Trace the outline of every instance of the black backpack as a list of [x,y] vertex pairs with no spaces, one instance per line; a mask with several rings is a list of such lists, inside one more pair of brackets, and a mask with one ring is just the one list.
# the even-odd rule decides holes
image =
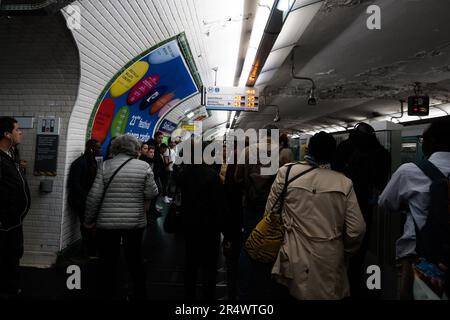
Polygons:
[[416,164],[432,181],[430,188],[430,202],[428,215],[424,226],[420,231],[415,221],[416,235],[416,250],[419,256],[425,258],[429,261],[435,263],[441,263],[450,267],[450,180],[450,175],[447,177],[434,165],[430,161],[426,160]]

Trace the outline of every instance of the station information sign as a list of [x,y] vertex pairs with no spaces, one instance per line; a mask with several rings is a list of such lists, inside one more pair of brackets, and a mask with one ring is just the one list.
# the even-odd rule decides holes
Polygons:
[[238,111],[258,111],[259,103],[259,93],[256,88],[244,87],[219,87],[211,86],[203,88],[202,93],[202,104],[205,105],[207,110],[215,110]]

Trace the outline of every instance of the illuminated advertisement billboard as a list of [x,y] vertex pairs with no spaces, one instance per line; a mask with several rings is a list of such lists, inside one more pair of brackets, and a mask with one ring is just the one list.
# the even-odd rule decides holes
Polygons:
[[[201,81],[194,63],[184,34],[180,34],[148,50],[128,63],[114,76],[105,88],[96,103],[88,127],[87,139],[93,138],[101,142],[102,148],[102,154],[105,155],[107,147],[113,137],[123,134],[130,134],[142,141],[146,141],[151,138],[156,130],[165,121],[160,121],[168,112],[187,99],[199,93]],[[164,128],[168,128],[168,124],[164,123]]]

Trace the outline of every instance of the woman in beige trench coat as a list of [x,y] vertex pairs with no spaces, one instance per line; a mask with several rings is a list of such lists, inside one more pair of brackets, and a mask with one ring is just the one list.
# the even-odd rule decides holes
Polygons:
[[[309,152],[305,163],[294,164],[288,176],[292,177],[314,166],[319,167],[294,181],[288,186],[282,212],[285,229],[284,241],[272,270],[272,275],[278,283],[287,287],[291,296],[299,300],[308,299],[342,299],[350,294],[346,263],[349,257],[357,252],[365,232],[365,225],[351,181],[342,174],[331,170],[329,165],[336,146],[336,141],[329,133],[321,132],[310,139]],[[266,211],[271,208],[283,189],[287,167],[283,166],[279,171],[270,193],[266,207]]]

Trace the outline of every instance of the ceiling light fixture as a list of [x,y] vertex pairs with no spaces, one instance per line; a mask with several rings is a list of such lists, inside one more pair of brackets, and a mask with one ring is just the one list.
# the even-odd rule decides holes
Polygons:
[[275,118],[274,117],[273,122],[278,122],[282,119],[280,119],[279,110],[277,110]]
[[195,112],[191,112],[187,114],[187,116],[189,119],[193,118],[195,114],[193,113]]
[[[249,76],[253,68],[253,64],[259,47],[264,34],[265,29],[271,13],[275,0],[268,0],[266,1],[260,1],[255,17],[248,47],[241,76],[239,83],[239,86],[244,87],[249,80]],[[254,81],[254,79],[250,81]]]

